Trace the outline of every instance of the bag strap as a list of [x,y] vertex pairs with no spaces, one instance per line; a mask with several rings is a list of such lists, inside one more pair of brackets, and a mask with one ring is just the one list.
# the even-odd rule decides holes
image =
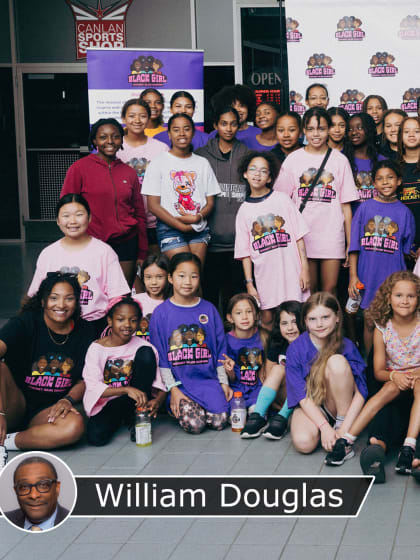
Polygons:
[[299,210],[300,213],[302,213],[308,201],[308,200],[317,184],[321,174],[325,167],[325,165],[332,151],[332,150],[329,146],[327,150],[327,151],[315,177],[310,185],[306,194],[300,205]]

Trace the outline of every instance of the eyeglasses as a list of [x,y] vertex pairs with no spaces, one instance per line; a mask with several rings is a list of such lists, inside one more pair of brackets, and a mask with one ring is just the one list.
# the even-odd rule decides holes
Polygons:
[[38,481],[34,484],[26,483],[18,483],[14,485],[15,490],[18,496],[22,496],[29,495],[34,487],[36,488],[37,492],[42,493],[48,493],[51,489],[53,484],[57,482],[57,479],[47,479]]
[[253,175],[259,174],[267,176],[269,175],[269,170],[267,169],[260,169],[253,166],[252,166],[247,169],[248,173],[255,174]]

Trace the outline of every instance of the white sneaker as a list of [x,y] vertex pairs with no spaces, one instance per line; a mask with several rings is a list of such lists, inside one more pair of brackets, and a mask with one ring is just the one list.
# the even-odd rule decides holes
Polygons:
[[4,446],[0,445],[0,473],[5,466],[6,466],[8,458],[8,452]]

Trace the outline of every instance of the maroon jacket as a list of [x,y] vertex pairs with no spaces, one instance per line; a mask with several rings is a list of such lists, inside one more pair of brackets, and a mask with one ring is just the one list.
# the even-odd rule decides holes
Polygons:
[[89,204],[92,216],[87,232],[91,235],[105,242],[123,237],[129,238],[138,234],[138,259],[144,259],[147,254],[146,216],[142,198],[140,193],[138,180],[136,172],[129,166],[117,158],[109,164],[104,160],[95,154],[91,154],[70,165],[67,173],[60,196],[71,193],[83,194]]

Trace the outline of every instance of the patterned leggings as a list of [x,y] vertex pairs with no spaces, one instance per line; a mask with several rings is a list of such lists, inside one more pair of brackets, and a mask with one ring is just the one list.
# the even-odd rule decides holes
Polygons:
[[182,398],[179,405],[180,414],[178,418],[178,421],[180,425],[187,433],[198,434],[204,430],[206,426],[217,431],[224,429],[226,427],[228,420],[228,413],[211,413],[207,411],[194,401],[190,401]]

